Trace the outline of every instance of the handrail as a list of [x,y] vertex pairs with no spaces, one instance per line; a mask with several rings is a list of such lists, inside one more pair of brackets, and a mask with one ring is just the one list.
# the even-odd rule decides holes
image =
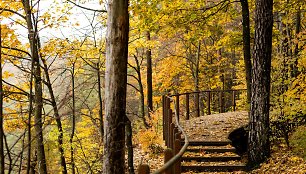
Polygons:
[[[179,152],[180,153],[178,153],[174,156],[166,163],[160,168],[157,170],[152,173],[154,174],[160,174],[165,171],[169,168],[173,166],[179,159],[183,155],[187,148],[189,144],[188,136],[187,135],[181,126],[180,126],[178,117],[179,117],[175,109],[175,115],[176,125],[177,125],[179,129],[182,133],[184,137],[184,141],[185,141],[184,145]],[[170,96],[165,96],[168,97],[171,101],[172,97]],[[173,100],[175,105],[176,101],[174,100]]]
[[169,95],[169,97],[178,96],[189,94],[203,93],[208,92],[228,92],[235,91],[239,91],[248,90],[246,89],[233,89],[221,90],[217,89],[219,90],[208,90],[198,91],[188,92],[176,94]]

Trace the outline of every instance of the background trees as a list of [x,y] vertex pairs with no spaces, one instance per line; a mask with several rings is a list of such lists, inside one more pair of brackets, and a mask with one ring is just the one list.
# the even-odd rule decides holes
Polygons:
[[[40,170],[67,173],[77,172],[82,173],[90,172],[95,173],[102,172],[103,156],[107,147],[103,145],[103,138],[108,141],[113,135],[104,132],[107,136],[102,138],[103,132],[103,122],[110,123],[111,113],[117,115],[106,108],[106,95],[112,95],[104,89],[114,92],[114,88],[104,74],[106,70],[106,12],[103,1],[91,0],[82,1],[76,0],[63,1],[31,0],[29,1],[0,1],[1,35],[1,52],[2,84],[0,96],[3,100],[1,122],[3,129],[1,140],[3,153],[1,159],[5,159],[5,167],[0,170],[13,173],[21,171],[29,173]],[[250,60],[249,55],[255,52],[253,66],[257,67],[260,55],[256,57],[258,45],[254,38],[255,24],[255,0],[237,2],[230,0],[209,1],[205,0],[196,1],[169,0],[165,1],[149,0],[130,0],[129,13],[130,17],[129,42],[128,63],[127,94],[127,116],[131,122],[134,147],[137,142],[150,144],[149,138],[138,138],[142,135],[156,139],[159,134],[161,95],[171,93],[179,93],[197,90],[218,89],[235,89],[248,87],[245,74],[251,70],[243,60]],[[305,78],[305,11],[305,2],[298,0],[282,1],[274,0],[274,17],[271,65],[271,120],[278,120],[285,123],[306,113]],[[113,127],[120,125],[121,134],[115,141],[122,140],[126,118],[121,109],[119,118]],[[247,102],[247,94],[238,101],[238,107]],[[200,99],[201,110],[205,111],[204,105],[205,99],[204,94]],[[217,105],[220,96],[213,96],[212,103]],[[124,141],[120,141],[120,154],[123,155]],[[124,69],[125,59],[121,63],[119,69]],[[124,93],[118,91],[119,98],[124,98]],[[159,147],[157,143],[152,146],[147,145],[142,147]],[[46,168],[38,167],[46,162]],[[117,75],[125,76],[122,70]],[[256,68],[252,74],[259,74]],[[264,108],[263,112],[267,113],[268,108]],[[118,164],[124,160],[122,156]],[[148,110],[154,111],[149,115]],[[195,104],[191,98],[191,105]],[[45,153],[45,157],[39,155]],[[247,20],[249,16],[249,27]]]

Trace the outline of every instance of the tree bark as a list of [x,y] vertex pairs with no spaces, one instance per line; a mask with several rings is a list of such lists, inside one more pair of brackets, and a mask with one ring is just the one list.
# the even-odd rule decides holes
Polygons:
[[252,74],[252,91],[251,102],[249,140],[249,149],[248,153],[249,163],[250,167],[255,166],[263,161],[270,156],[269,129],[269,106],[270,84],[271,61],[272,43],[272,38],[273,16],[272,12],[273,8],[273,0],[256,0],[255,25],[255,41],[254,54]]
[[106,38],[106,75],[105,84],[105,115],[106,117],[104,125],[104,148],[103,169],[103,173],[108,174],[120,174],[125,173],[125,121],[127,78],[127,68],[128,46],[129,20],[128,7],[128,0],[109,0],[108,3],[107,33]]
[[3,91],[2,74],[2,47],[1,28],[1,23],[0,26],[0,174],[4,174],[5,170],[5,164],[4,147],[4,141],[3,143],[4,138],[3,121]]
[[[147,99],[148,113],[149,119],[150,117],[150,112],[153,111],[153,102],[152,95],[153,97],[152,90],[152,62],[151,49],[149,48],[148,47],[146,52],[147,64]],[[150,36],[150,32],[148,30],[146,33],[147,42],[151,40]]]
[[240,0],[241,5],[242,9],[242,16],[243,34],[243,44],[244,58],[245,70],[246,74],[247,92],[247,101],[250,105],[251,97],[251,86],[252,76],[251,78],[252,69],[250,43],[250,28],[249,13],[248,0]]
[[43,140],[43,132],[42,125],[43,127],[42,118],[42,110],[43,106],[42,91],[42,86],[41,69],[39,60],[38,39],[38,33],[37,26],[33,26],[32,15],[32,8],[30,4],[29,0],[24,0],[22,1],[26,17],[26,19],[30,45],[32,57],[32,62],[34,65],[34,73],[33,71],[34,79],[35,93],[34,100],[35,106],[34,115],[35,131],[37,135],[37,154],[38,166],[39,172],[42,174],[47,174],[47,167],[46,163],[44,147]]
[[134,169],[133,158],[133,152],[132,135],[132,127],[131,122],[126,116],[126,123],[125,127],[126,131],[126,143],[128,154],[128,170],[129,174],[133,174],[135,173]]

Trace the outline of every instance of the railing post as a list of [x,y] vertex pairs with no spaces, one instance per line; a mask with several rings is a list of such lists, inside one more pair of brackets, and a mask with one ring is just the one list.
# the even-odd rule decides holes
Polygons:
[[174,149],[175,145],[176,136],[174,136],[178,133],[178,129],[174,124],[174,128],[172,134],[173,132],[172,137],[172,147],[170,148]]
[[219,97],[220,107],[220,113],[224,113],[224,91],[220,91]]
[[171,123],[169,129],[169,146],[167,147],[172,148],[173,148],[173,133],[175,126],[175,124],[173,123]]
[[[167,163],[173,156],[173,150],[169,148],[167,148],[166,150],[165,148],[164,155],[164,163]],[[163,173],[166,174],[173,174],[173,166],[171,166]]]
[[177,116],[179,122],[180,111],[179,108],[179,94],[177,94],[176,97],[176,113],[178,117]]
[[187,92],[186,97],[186,120],[189,120],[189,116],[190,112],[189,107],[189,95]]
[[150,173],[150,169],[148,165],[146,164],[140,164],[138,168],[138,174],[149,174]]
[[172,109],[168,109],[167,122],[167,145],[166,143],[167,147],[170,147],[170,142],[171,134],[170,130],[171,132],[170,126],[172,122],[172,116],[173,114]]
[[211,93],[209,90],[207,93],[207,103],[208,115],[211,115],[211,103],[210,105],[211,101]]
[[236,111],[236,103],[235,90],[233,90],[232,93],[232,100],[233,104],[232,102],[233,107],[233,111]]
[[[181,159],[180,157],[174,165],[174,173],[177,174],[181,174]],[[175,139],[174,146],[174,154],[180,153],[179,152],[181,148],[181,140],[179,139]],[[180,135],[179,133],[176,134]]]
[[163,140],[165,140],[165,126],[166,114],[165,110],[166,112],[165,101],[165,95],[163,95],[162,98],[162,103],[163,111],[162,109],[163,119]]
[[200,115],[199,111],[200,113],[199,105],[199,93],[194,94],[196,95],[195,98],[195,105],[196,113],[196,117],[199,117]]

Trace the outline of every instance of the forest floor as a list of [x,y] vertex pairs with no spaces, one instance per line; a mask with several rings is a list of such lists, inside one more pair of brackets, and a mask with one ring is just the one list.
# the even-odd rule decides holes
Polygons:
[[[227,140],[228,134],[233,130],[239,127],[246,125],[248,121],[248,116],[247,112],[226,112],[228,113],[223,113],[203,116],[184,121],[181,121],[181,124],[188,136],[190,141],[213,140]],[[254,174],[260,173],[264,174],[268,173],[275,174],[289,174],[293,173],[297,174],[301,173],[306,173],[306,161],[302,158],[297,156],[290,150],[288,150],[284,144],[278,144],[274,146],[273,144],[271,157],[257,169],[249,172],[202,172],[202,174],[210,174],[214,173],[219,174],[227,174],[232,173],[241,174],[245,174],[249,173]],[[151,153],[142,151],[140,147],[136,146],[134,149],[134,163],[136,174],[138,165],[142,163],[150,165],[151,172],[159,168],[163,165],[163,154],[152,155]],[[193,172],[187,172],[184,174],[190,174]]]

